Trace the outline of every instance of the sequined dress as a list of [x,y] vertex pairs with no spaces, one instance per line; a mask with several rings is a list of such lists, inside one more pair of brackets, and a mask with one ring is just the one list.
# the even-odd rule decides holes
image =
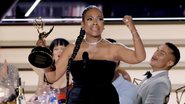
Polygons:
[[112,80],[114,75],[114,72],[116,67],[116,63],[112,61],[102,60],[85,60],[87,61],[81,60],[75,60],[77,61],[73,61],[71,65],[71,73],[73,77],[73,87],[70,91],[67,104],[119,104],[119,99],[116,90],[112,84]]

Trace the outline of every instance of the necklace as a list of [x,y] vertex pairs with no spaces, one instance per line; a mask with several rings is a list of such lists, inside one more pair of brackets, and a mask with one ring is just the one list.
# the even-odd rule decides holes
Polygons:
[[84,42],[90,45],[95,45],[102,41],[104,39],[101,38],[99,38],[101,39],[95,42],[93,42],[91,43],[86,40],[86,37],[84,40],[86,41]]

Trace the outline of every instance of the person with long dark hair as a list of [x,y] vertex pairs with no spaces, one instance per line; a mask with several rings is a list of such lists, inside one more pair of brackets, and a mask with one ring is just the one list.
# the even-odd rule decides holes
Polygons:
[[128,15],[124,16],[123,21],[131,32],[133,38],[133,42],[134,50],[130,49],[118,44],[112,44],[106,40],[102,38],[102,33],[104,29],[104,18],[103,14],[101,10],[95,6],[89,6],[84,10],[82,14],[82,18],[80,34],[77,38],[75,44],[71,44],[66,47],[56,64],[56,69],[54,72],[51,67],[45,68],[45,74],[49,82],[54,82],[66,73],[67,73],[67,79],[70,72],[73,78],[73,87],[68,93],[67,100],[66,104],[119,104],[118,94],[115,88],[112,84],[112,80],[114,76],[115,70],[119,61],[122,61],[126,63],[133,64],[139,63],[143,61],[146,57],[145,49],[138,33],[133,22],[132,17]]

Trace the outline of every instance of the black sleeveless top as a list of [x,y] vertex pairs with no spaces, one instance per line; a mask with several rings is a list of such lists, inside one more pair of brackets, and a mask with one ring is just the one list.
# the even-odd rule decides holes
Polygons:
[[70,91],[67,104],[119,104],[119,99],[116,90],[112,84],[112,80],[114,76],[114,72],[116,67],[116,63],[112,61],[102,60],[79,60],[77,61],[73,61],[71,65],[71,73],[73,77],[73,87]]

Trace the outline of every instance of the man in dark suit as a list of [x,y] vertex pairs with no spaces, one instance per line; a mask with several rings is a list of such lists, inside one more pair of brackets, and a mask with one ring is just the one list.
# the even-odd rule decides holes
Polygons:
[[153,55],[151,59],[150,64],[152,68],[153,71],[148,78],[146,78],[138,85],[137,92],[137,97],[134,104],[167,104],[169,100],[169,96],[171,91],[171,84],[170,80],[168,76],[168,71],[179,62],[180,57],[180,53],[178,48],[173,44],[168,42],[166,42],[158,47],[158,48]]

